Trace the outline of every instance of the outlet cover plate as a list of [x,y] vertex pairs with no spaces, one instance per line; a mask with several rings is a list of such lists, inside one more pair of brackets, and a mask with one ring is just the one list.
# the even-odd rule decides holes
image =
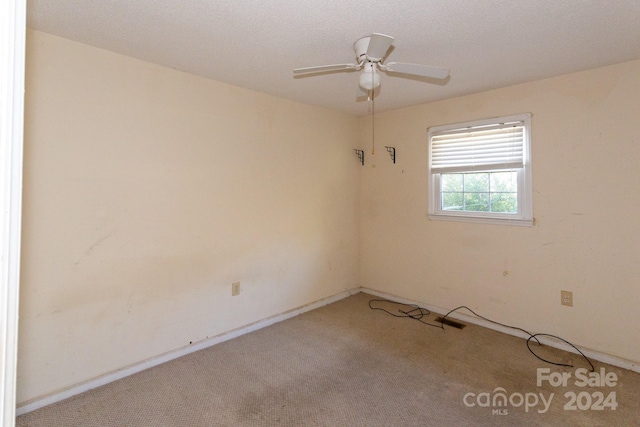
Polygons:
[[573,293],[574,292],[561,290],[561,304],[565,306],[573,307]]
[[240,282],[233,282],[232,285],[232,296],[236,296],[240,294]]

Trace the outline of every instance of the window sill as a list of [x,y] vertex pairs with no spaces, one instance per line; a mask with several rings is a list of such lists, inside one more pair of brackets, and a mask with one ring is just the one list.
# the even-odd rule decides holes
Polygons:
[[457,222],[480,223],[499,225],[521,226],[530,227],[534,225],[534,219],[513,218],[509,218],[490,216],[474,216],[450,214],[428,214],[428,218],[432,220],[453,221]]

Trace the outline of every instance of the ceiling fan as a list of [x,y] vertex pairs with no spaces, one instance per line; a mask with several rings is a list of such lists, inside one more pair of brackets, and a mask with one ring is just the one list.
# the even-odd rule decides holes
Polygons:
[[380,86],[380,78],[379,71],[390,72],[437,79],[446,79],[449,75],[449,69],[410,63],[394,62],[383,63],[389,49],[392,45],[394,38],[390,36],[374,32],[372,35],[358,39],[354,44],[354,49],[356,56],[356,63],[326,65],[293,69],[294,74],[308,74],[335,71],[361,71],[359,78],[359,86],[365,91],[369,92]]

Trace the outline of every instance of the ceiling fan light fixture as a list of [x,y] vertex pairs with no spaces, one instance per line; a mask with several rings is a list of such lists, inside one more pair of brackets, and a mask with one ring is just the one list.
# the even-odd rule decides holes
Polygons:
[[292,71],[298,76],[334,72],[361,70],[359,77],[359,87],[370,94],[370,100],[374,94],[370,93],[381,85],[380,72],[390,72],[389,77],[406,77],[415,76],[442,80],[449,77],[449,69],[418,64],[399,62],[385,62],[395,39],[391,36],[379,33],[374,33],[369,36],[357,39],[353,46],[356,56],[356,62],[297,68]]
[[359,84],[362,89],[367,91],[371,91],[380,86],[380,76],[375,68],[375,64],[371,63],[367,63],[364,68],[361,72],[359,76]]

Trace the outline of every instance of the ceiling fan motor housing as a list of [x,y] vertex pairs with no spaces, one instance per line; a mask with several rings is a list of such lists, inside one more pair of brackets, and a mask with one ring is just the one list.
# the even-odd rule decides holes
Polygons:
[[354,49],[358,63],[363,65],[363,68],[359,76],[359,84],[362,89],[366,91],[370,91],[380,86],[380,76],[377,70],[377,64],[381,60],[373,61],[366,55],[370,43],[371,37],[367,36],[359,39],[354,43]]

